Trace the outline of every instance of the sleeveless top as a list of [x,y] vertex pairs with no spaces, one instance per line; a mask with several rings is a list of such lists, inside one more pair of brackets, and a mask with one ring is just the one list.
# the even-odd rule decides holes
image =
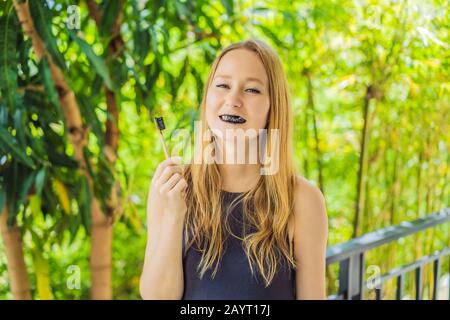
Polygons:
[[[295,270],[287,264],[284,257],[278,264],[276,272],[270,285],[266,287],[257,267],[253,266],[254,275],[252,275],[247,256],[243,247],[242,241],[230,234],[225,241],[224,251],[214,278],[212,276],[215,265],[204,273],[203,278],[200,278],[197,268],[201,259],[202,253],[196,249],[195,242],[184,255],[185,247],[184,230],[183,232],[183,264],[184,286],[183,300],[223,300],[227,299],[244,300],[289,300],[296,299],[295,288]],[[228,219],[232,233],[241,237],[243,234],[243,216],[242,205],[240,202],[230,213],[226,218]],[[227,208],[233,199],[239,195],[240,193],[222,191],[223,208]]]

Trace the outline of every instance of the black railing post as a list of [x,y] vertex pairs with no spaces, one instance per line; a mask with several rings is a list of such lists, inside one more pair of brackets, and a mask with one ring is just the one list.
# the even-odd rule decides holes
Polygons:
[[344,299],[351,300],[358,300],[363,299],[363,288],[364,264],[364,252],[352,255],[348,258],[340,262],[339,277],[339,294],[343,294]]
[[434,261],[433,266],[433,295],[432,299],[435,300],[439,299],[438,298],[439,293],[440,267],[440,257],[439,257]]
[[423,285],[422,281],[423,277],[423,268],[424,267],[420,266],[416,268],[415,276],[416,292],[416,300],[422,300],[422,291]]
[[397,283],[396,298],[397,300],[401,300],[403,295],[404,279],[404,274],[402,274],[397,277]]
[[346,259],[339,262],[339,295],[342,295],[344,299],[348,300],[349,298],[348,292],[349,284],[349,258]]
[[383,283],[379,284],[379,287],[375,289],[376,296],[376,300],[382,300],[383,296],[383,284],[381,284]]

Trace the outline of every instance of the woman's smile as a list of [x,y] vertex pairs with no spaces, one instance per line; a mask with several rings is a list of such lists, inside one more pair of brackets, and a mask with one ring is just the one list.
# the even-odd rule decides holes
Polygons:
[[246,119],[241,116],[237,115],[227,114],[224,114],[219,116],[219,118],[224,122],[236,125],[242,124],[246,122]]

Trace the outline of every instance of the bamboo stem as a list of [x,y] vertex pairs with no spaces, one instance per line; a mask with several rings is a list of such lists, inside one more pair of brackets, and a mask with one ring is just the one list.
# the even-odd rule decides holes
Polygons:
[[0,228],[4,244],[7,261],[8,272],[11,285],[11,289],[14,299],[21,300],[30,300],[32,299],[27,271],[25,262],[20,230],[18,226],[16,225],[11,228],[8,228],[7,223],[8,212],[6,204],[0,217]]

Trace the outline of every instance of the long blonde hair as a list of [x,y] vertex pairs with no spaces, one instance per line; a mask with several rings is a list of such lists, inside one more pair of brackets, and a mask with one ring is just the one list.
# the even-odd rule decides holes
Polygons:
[[[265,68],[268,76],[270,101],[267,140],[264,148],[266,156],[272,139],[271,129],[279,129],[279,170],[273,175],[262,175],[254,188],[238,196],[228,209],[229,211],[241,201],[245,219],[257,232],[243,235],[243,246],[253,275],[255,264],[267,287],[275,276],[279,261],[283,258],[295,269],[292,244],[288,240],[288,223],[293,213],[293,195],[296,178],[292,147],[292,113],[287,82],[281,61],[275,51],[263,41],[251,39],[227,46],[214,61],[204,87],[201,109],[201,138],[207,129],[206,114],[206,96],[220,60],[227,52],[237,49],[246,49],[257,53]],[[231,232],[228,223],[222,216],[221,191],[222,180],[216,163],[207,164],[203,160],[200,164],[190,163],[183,174],[188,184],[186,191],[187,210],[185,224],[185,253],[194,243],[202,253],[202,258],[198,266],[200,277],[215,264],[213,278],[216,273],[225,248],[224,241]],[[203,156],[204,146],[201,152]]]

